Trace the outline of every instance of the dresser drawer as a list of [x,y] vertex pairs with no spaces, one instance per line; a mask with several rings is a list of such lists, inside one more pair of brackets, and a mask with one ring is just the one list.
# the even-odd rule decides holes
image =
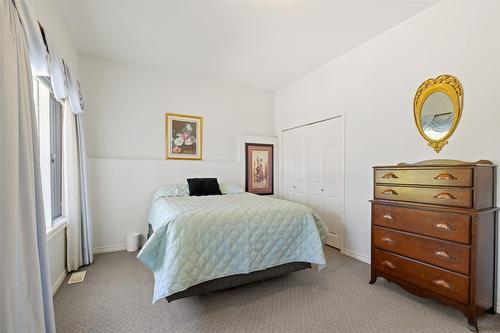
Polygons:
[[447,269],[455,271],[464,274],[469,274],[470,254],[470,248],[467,246],[440,240],[437,240],[390,230],[378,227],[374,227],[373,232],[373,238],[374,246],[388,251],[415,259]]
[[377,199],[423,203],[447,206],[467,208],[472,208],[473,204],[472,200],[473,196],[473,190],[469,189],[453,188],[429,188],[393,186],[386,186],[376,185],[374,196]]
[[419,185],[442,186],[450,186],[473,187],[473,169],[469,168],[465,168],[457,169],[449,168],[447,169],[375,169],[375,183],[382,184],[396,184]]
[[372,218],[373,224],[394,229],[411,232],[447,240],[454,241],[466,244],[470,244],[470,227],[471,215],[461,214],[445,213],[385,205],[377,204],[373,204],[372,211]]
[[374,249],[372,265],[378,270],[387,274],[408,282],[425,289],[465,304],[469,304],[469,278],[461,275],[450,272],[422,263],[395,255],[379,249]]

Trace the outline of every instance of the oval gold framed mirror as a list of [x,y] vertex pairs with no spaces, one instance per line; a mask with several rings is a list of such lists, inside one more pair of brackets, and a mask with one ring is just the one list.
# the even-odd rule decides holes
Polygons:
[[456,129],[461,117],[463,106],[463,89],[458,79],[451,75],[441,75],[436,78],[432,78],[425,81],[418,87],[414,100],[414,114],[416,125],[420,133],[423,137],[434,150],[439,153],[452,135]]

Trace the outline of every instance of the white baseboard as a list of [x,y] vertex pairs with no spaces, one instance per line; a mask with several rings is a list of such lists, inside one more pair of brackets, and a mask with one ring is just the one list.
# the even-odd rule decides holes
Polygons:
[[60,275],[52,287],[52,296],[54,296],[57,291],[60,287],[64,281],[67,274],[66,270],[63,270]]
[[371,259],[370,257],[360,253],[347,249],[344,248],[341,252],[342,253],[348,256],[366,263],[369,264],[371,263]]
[[93,253],[95,254],[106,253],[111,252],[122,251],[126,250],[126,244],[122,244],[122,245],[109,246],[101,247],[97,247],[93,249]]

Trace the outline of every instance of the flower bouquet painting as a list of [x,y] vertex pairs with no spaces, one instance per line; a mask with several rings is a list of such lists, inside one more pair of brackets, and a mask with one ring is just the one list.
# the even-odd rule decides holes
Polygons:
[[176,114],[166,113],[166,126],[167,148],[166,159],[183,159],[202,160],[202,118],[195,116]]
[[260,144],[246,143],[246,191],[252,193],[264,195],[273,195],[273,144]]

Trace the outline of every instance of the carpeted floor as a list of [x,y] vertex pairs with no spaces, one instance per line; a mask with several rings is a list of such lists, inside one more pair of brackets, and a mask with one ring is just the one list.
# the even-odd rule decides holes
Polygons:
[[[54,299],[57,332],[260,332],[358,332],[362,333],[389,332],[427,332],[452,333],[469,332],[465,318],[460,312],[431,300],[416,297],[405,292],[397,286],[379,278],[375,285],[369,285],[369,265],[347,257],[330,248],[325,249],[329,265],[321,271],[307,270],[270,280],[207,295],[179,300],[169,304],[164,300],[151,305],[153,282],[152,274],[136,258],[134,253],[119,252],[96,255],[94,264],[85,268],[87,273],[84,283],[69,285],[63,284]],[[483,316],[479,322],[480,332],[500,332],[500,314]]]

